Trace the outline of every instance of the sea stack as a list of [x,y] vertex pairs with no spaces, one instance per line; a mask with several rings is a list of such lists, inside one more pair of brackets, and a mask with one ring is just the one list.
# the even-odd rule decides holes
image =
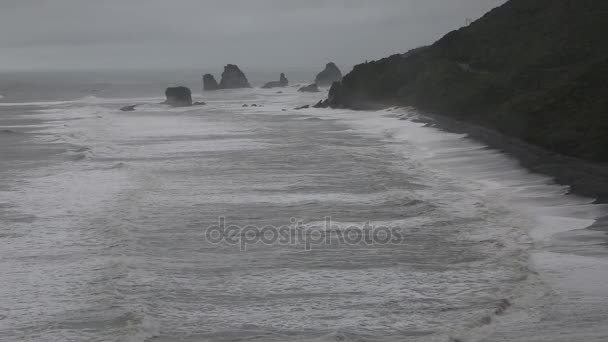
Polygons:
[[224,72],[222,73],[222,77],[221,81],[219,85],[219,89],[230,89],[247,88],[251,88],[251,87],[245,75],[239,68],[237,65],[229,64],[224,67]]
[[335,82],[340,82],[342,79],[342,74],[339,68],[333,62],[329,62],[326,66],[324,70],[316,76],[315,82],[318,86],[325,87],[331,86]]
[[211,74],[205,74],[203,77],[203,90],[206,91],[211,91],[218,90],[219,88],[218,82],[216,81],[215,77]]
[[320,92],[319,87],[317,86],[318,85],[314,83],[303,87],[298,90],[300,92],[306,92],[315,93]]
[[191,90],[186,87],[181,86],[177,87],[171,87],[166,89],[165,93],[166,97],[166,101],[163,103],[173,106],[191,106],[192,104]]
[[281,73],[280,76],[280,80],[266,83],[262,88],[268,89],[270,88],[285,87],[289,85],[288,79],[286,77],[284,73]]

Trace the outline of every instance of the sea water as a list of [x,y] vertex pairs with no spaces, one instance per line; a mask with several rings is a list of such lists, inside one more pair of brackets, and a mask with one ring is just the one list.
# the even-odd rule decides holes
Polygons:
[[[368,111],[293,108],[323,99],[327,93],[301,94],[292,86],[282,89],[249,89],[201,93],[196,73],[173,77],[169,72],[156,76],[104,75],[9,75],[1,82],[0,117],[0,341],[574,341],[606,341],[608,337],[608,262],[603,233],[586,229],[607,211],[591,199],[567,195],[567,187],[556,185],[547,177],[529,173],[509,157],[461,135],[443,132],[419,122],[414,108]],[[189,85],[203,107],[173,108],[160,104],[167,83]],[[260,236],[246,235],[245,227],[286,227],[301,234],[302,239],[263,241]],[[381,226],[400,236],[388,243],[356,235]],[[237,229],[215,241],[207,233],[222,222]],[[306,240],[314,234],[328,234],[331,240]],[[121,112],[120,107],[138,103],[135,112]]]

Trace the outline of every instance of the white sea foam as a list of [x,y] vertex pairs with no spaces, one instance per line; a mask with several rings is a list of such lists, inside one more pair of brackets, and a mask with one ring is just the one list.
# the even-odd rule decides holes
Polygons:
[[[567,336],[596,341],[598,337],[608,333],[606,328],[590,328],[578,333],[573,332],[574,325],[585,319],[593,320],[608,303],[608,293],[604,286],[608,281],[608,261],[605,257],[581,256],[576,254],[604,254],[604,247],[599,245],[603,240],[603,233],[584,230],[608,212],[608,206],[592,204],[594,200],[567,194],[567,187],[555,184],[549,177],[531,173],[520,167],[515,160],[506,155],[486,148],[483,144],[472,141],[461,134],[447,133],[410,120],[398,120],[392,115],[401,114],[408,118],[417,115],[411,110],[405,109],[400,112],[371,112],[362,112],[318,110],[313,114],[323,118],[337,119],[354,128],[356,132],[383,137],[397,150],[401,150],[404,157],[415,159],[421,168],[430,170],[429,175],[458,182],[485,201],[513,212],[513,218],[520,216],[516,221],[521,232],[530,235],[535,246],[530,252],[529,268],[540,272],[541,280],[545,285],[535,280],[518,294],[527,301],[516,301],[520,305],[526,305],[525,312],[516,312],[514,318],[504,318],[494,327],[461,334],[472,340],[485,340],[486,336],[495,336],[493,340],[528,340],[534,336],[539,341],[562,341],[565,328],[570,330]],[[578,244],[555,253],[549,252],[564,243],[556,241],[556,236],[565,232],[592,237],[586,244]],[[559,294],[552,300],[560,307],[546,306],[549,293],[542,290],[534,297],[534,287],[545,286]],[[542,324],[535,324],[537,318],[530,316],[534,310],[541,310],[543,315],[551,315],[553,320]],[[540,339],[532,332],[550,325],[552,333],[546,333],[546,339]],[[581,319],[571,319],[571,314],[580,315]],[[488,236],[481,235],[481,239],[494,235],[488,230]],[[514,240],[515,245],[526,240]]]
[[[295,106],[317,102],[324,94],[298,94],[291,87],[282,94],[256,89],[205,94],[206,107],[174,108],[158,104],[163,98],[100,99],[94,96],[67,102],[31,102],[43,107],[31,114],[47,123],[36,130],[41,141],[50,134],[58,142],[70,145],[57,163],[13,173],[2,196],[1,216],[11,223],[0,234],[13,237],[10,244],[2,244],[2,305],[17,312],[4,320],[23,331],[45,331],[46,338],[84,340],[173,340],[195,336],[202,341],[224,338],[247,339],[263,336],[269,340],[440,341],[452,336],[472,341],[487,338],[525,341],[540,328],[551,327],[545,342],[566,331],[558,325],[598,321],[604,307],[605,261],[594,255],[575,256],[555,238],[587,226],[606,210],[589,199],[565,195],[566,188],[522,169],[513,159],[457,134],[446,133],[415,122],[382,116],[389,113],[315,109],[292,111]],[[277,247],[255,246],[248,252],[203,244],[201,221],[223,215],[236,216],[240,223],[289,223],[290,215],[306,217],[309,225],[322,224],[324,214],[333,216],[337,227],[370,223],[406,228],[409,235],[403,245],[353,249],[337,245],[307,252],[298,246]],[[513,305],[499,315],[493,311],[506,297]],[[134,113],[119,112],[120,105],[142,103]],[[596,245],[582,242],[574,247],[592,254]],[[581,337],[600,336],[604,330],[588,328]],[[581,316],[581,321],[568,321],[569,312]],[[554,320],[539,320],[552,310]],[[64,156],[86,156],[76,162]],[[265,107],[241,107],[255,102]]]
[[126,98],[106,98],[94,96],[93,95],[72,100],[54,101],[40,101],[18,102],[4,102],[0,103],[0,107],[9,107],[36,106],[41,107],[75,105],[111,105],[130,104],[147,103],[151,104],[160,103],[166,99],[162,97],[148,97]]

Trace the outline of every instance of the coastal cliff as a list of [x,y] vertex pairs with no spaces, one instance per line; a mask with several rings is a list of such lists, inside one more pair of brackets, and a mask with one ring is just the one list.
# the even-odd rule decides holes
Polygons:
[[608,2],[592,0],[512,0],[494,9],[470,25],[449,33],[432,45],[357,66],[340,82],[333,85],[325,105],[358,109],[392,105],[413,106],[421,110],[491,129],[554,152],[591,161],[608,162],[608,39]]

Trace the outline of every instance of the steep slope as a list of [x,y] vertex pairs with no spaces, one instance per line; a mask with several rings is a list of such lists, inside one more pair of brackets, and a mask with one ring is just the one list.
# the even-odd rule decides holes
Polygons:
[[423,110],[488,127],[556,152],[595,161],[608,161],[608,19],[608,1],[592,0],[512,0],[493,10],[469,26],[449,33],[433,45],[357,66],[339,83],[331,88],[328,104],[333,107],[363,108],[371,104],[397,104],[414,106]]

